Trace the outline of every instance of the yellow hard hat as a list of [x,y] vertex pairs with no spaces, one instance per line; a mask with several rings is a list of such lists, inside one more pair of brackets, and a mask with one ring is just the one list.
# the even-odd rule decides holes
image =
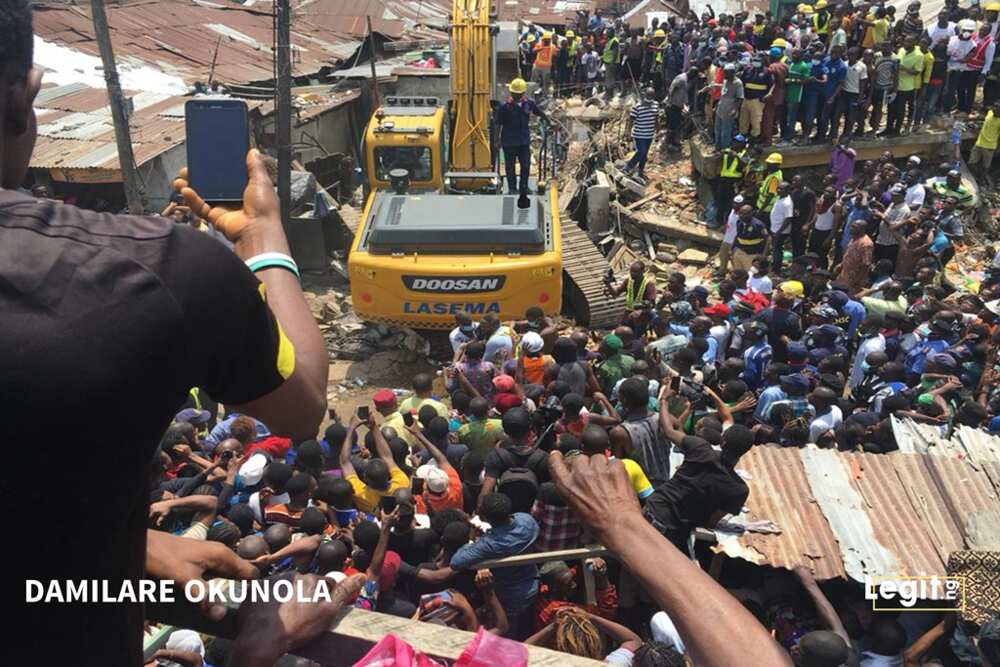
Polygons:
[[781,48],[788,48],[789,44],[787,41],[782,38],[776,38],[771,45],[772,48],[776,47]]
[[527,90],[527,85],[525,81],[521,78],[515,78],[509,84],[508,88],[511,93],[524,94]]
[[765,163],[769,164],[773,164],[780,165],[783,163],[783,156],[779,153],[775,152],[768,155],[765,160]]
[[992,2],[985,5],[985,11],[996,11],[1000,12],[1000,2]]
[[827,0],[818,0],[815,4],[815,9],[817,10],[825,8],[828,6]]
[[543,32],[542,35],[542,39],[551,39],[551,33],[549,32]]
[[565,34],[567,38],[571,38],[575,37],[575,34],[573,30],[567,30]]
[[657,29],[652,36],[657,37],[665,37],[665,31],[661,29]]
[[797,8],[799,13],[806,14],[813,14],[814,10],[812,5],[802,3],[804,4],[799,4]]
[[802,282],[793,280],[780,283],[779,290],[789,295],[800,298],[804,295],[804,286]]
[[536,39],[534,33],[529,33],[526,38],[526,42],[530,43],[534,42]]

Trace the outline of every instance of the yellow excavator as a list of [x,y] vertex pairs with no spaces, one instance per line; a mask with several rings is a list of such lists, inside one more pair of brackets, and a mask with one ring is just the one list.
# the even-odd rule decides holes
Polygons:
[[354,237],[348,263],[354,310],[362,319],[424,329],[452,328],[455,314],[463,311],[474,317],[492,313],[503,319],[521,319],[530,306],[539,306],[548,314],[558,314],[562,297],[562,243],[553,157],[545,174],[538,174],[537,194],[530,195],[527,208],[518,207],[518,196],[504,195],[494,158],[498,151],[493,139],[492,111],[496,97],[494,36],[496,31],[488,0],[454,0],[451,36],[451,100],[447,109],[434,98],[387,97],[384,105],[375,111],[365,131],[363,152],[366,165],[368,197]]

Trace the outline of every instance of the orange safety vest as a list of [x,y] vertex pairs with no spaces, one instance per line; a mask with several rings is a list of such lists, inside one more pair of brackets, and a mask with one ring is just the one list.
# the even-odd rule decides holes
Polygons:
[[540,44],[535,47],[536,55],[536,59],[534,65],[537,68],[550,69],[552,64],[552,54],[554,46],[550,45],[546,45]]
[[984,38],[978,39],[973,49],[967,57],[965,63],[969,71],[981,71],[985,63],[985,58],[987,50],[992,41],[992,36],[988,35]]
[[544,377],[547,360],[545,354],[537,357],[533,357],[523,356],[524,378],[525,382],[531,384],[544,385]]

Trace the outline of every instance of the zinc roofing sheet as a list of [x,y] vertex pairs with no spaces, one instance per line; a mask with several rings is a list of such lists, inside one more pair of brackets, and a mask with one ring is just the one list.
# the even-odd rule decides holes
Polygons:
[[866,576],[944,574],[949,553],[963,549],[1000,549],[1000,461],[977,464],[957,456],[903,453],[883,455],[838,452],[813,448],[793,449],[755,446],[736,466],[747,474],[750,493],[741,521],[773,521],[782,531],[778,535],[747,532],[737,538],[720,539],[720,549],[731,556],[774,567],[789,568],[801,563],[810,567],[819,579],[848,578],[863,582]]

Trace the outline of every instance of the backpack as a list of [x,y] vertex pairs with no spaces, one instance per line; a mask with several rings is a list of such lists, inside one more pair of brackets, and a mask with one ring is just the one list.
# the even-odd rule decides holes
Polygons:
[[500,476],[497,484],[496,491],[508,496],[512,504],[512,512],[530,512],[537,496],[540,484],[535,469],[546,460],[547,454],[537,449],[533,450],[519,466],[519,456],[509,449],[497,446],[496,451],[506,469]]

